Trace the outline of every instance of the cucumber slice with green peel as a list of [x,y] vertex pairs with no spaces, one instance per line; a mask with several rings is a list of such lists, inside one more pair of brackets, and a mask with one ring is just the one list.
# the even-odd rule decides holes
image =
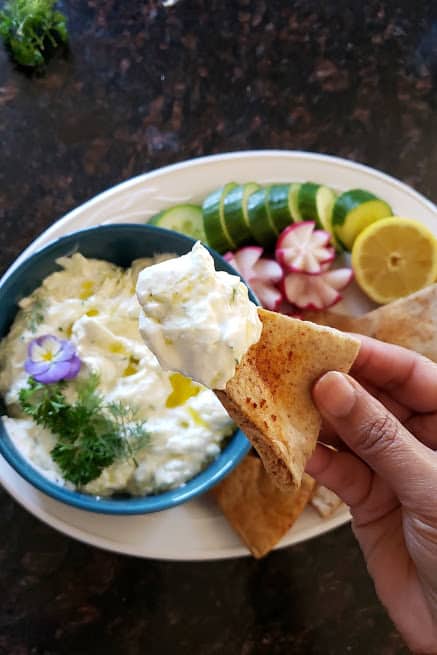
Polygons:
[[337,195],[334,190],[326,186],[309,182],[301,185],[298,194],[298,204],[300,213],[304,220],[312,220],[316,222],[318,228],[325,230],[331,235],[333,243],[337,250],[343,250],[335,236],[332,224],[333,208]]
[[159,225],[159,221],[161,217],[165,212],[167,210],[161,210],[161,211],[156,214],[155,214],[149,219],[148,219],[147,223],[153,225]]
[[321,186],[318,191],[316,205],[317,205],[318,217],[321,227],[331,235],[331,242],[338,253],[344,250],[337,238],[332,224],[333,216],[333,209],[337,196],[334,190],[325,186]]
[[369,225],[381,219],[392,215],[392,209],[387,203],[368,191],[358,189],[354,189],[341,194],[335,201],[332,212],[332,225],[337,239],[344,245],[345,249],[351,251],[356,237]]
[[161,211],[149,220],[149,224],[176,231],[184,234],[198,240],[205,241],[206,239],[203,227],[203,219],[202,210],[198,205],[184,204],[182,205],[177,205],[167,210]]
[[251,194],[261,188],[257,183],[248,183],[236,186],[229,191],[224,198],[223,205],[223,210],[225,225],[232,240],[237,247],[251,240],[252,236],[249,225],[249,218],[247,206],[248,200]]
[[290,205],[291,184],[273,184],[268,189],[268,195],[267,200],[268,206],[273,223],[279,233],[294,221],[293,220]]
[[269,187],[259,189],[249,196],[248,203],[249,226],[253,237],[260,245],[267,248],[275,243],[279,232],[275,226],[269,211],[268,200]]
[[320,228],[320,222],[318,218],[317,206],[316,202],[317,192],[319,188],[319,185],[308,181],[300,186],[297,196],[298,209],[303,220],[315,221],[318,227]]
[[298,196],[300,189],[302,185],[298,183],[292,183],[291,186],[289,199],[290,205],[290,209],[292,217],[294,222],[299,222],[304,220],[300,213],[298,203]]
[[301,185],[298,194],[298,205],[300,213],[304,220],[312,220],[316,221],[318,227],[330,232],[331,217],[332,211],[337,195],[332,189],[326,186],[309,182]]
[[223,253],[230,250],[235,250],[236,245],[230,236],[225,223],[223,209],[224,199],[231,189],[237,187],[236,183],[230,182],[219,189],[211,193],[205,200],[202,205],[203,221],[203,225],[208,245],[220,253]]

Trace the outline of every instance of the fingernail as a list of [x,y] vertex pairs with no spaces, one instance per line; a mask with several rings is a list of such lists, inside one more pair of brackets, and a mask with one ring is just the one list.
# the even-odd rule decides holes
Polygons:
[[315,400],[319,408],[325,413],[337,418],[342,418],[347,416],[351,411],[356,401],[356,391],[346,376],[341,373],[335,371],[331,371],[322,376],[316,384],[313,391]]

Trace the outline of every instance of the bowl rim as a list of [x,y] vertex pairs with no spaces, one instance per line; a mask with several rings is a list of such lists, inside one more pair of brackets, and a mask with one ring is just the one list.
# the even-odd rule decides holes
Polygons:
[[[32,485],[53,499],[83,510],[96,513],[122,515],[145,514],[162,511],[179,505],[206,492],[228,474],[243,458],[249,452],[251,445],[242,431],[237,429],[216,458],[204,469],[181,486],[156,495],[134,496],[124,499],[95,496],[66,488],[48,479],[34,467],[15,447],[0,414],[0,425],[4,434],[0,434],[0,453],[19,475]],[[122,232],[154,233],[178,241],[189,250],[196,243],[195,239],[179,233],[149,224],[125,223],[111,223],[77,230],[52,240],[19,263],[11,272],[0,280],[0,298],[8,292],[22,276],[27,274],[35,264],[51,256],[53,252],[63,245],[67,246],[79,238],[86,238],[87,234]],[[203,244],[224,270],[242,278],[234,268],[216,251]],[[260,304],[252,290],[248,287],[249,297],[256,305]]]

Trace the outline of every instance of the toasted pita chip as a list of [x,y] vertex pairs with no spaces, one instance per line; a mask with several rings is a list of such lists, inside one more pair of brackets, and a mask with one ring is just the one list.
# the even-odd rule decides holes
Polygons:
[[414,294],[379,308],[360,318],[359,323],[360,330],[365,328],[365,334],[386,342],[403,346],[416,351],[432,360],[437,362],[437,285],[433,284]]
[[311,504],[323,518],[328,518],[333,515],[338,508],[343,504],[339,496],[325,486],[317,484],[315,488],[311,500]]
[[373,337],[382,341],[405,347],[415,351],[437,362],[437,284],[433,284],[415,293],[396,301],[380,307],[360,317],[345,316],[334,312],[313,312],[305,315],[305,319],[311,320],[322,325],[327,325],[344,331],[353,332]]
[[259,315],[264,325],[260,340],[249,349],[238,366],[232,379],[228,381],[225,391],[215,392],[235,422],[241,427],[259,454],[267,471],[282,489],[292,489],[299,487],[306,463],[315,447],[321,424],[320,415],[312,400],[311,391],[316,380],[324,373],[330,370],[348,372],[359,350],[359,340],[337,331],[259,308]]
[[260,459],[249,454],[236,469],[212,490],[213,495],[228,521],[247,546],[255,558],[260,558],[269,553],[295,522],[305,507],[311,496],[315,482],[310,476],[304,474],[300,488],[291,493],[282,491],[276,486],[265,470]]
[[314,323],[318,325],[330,327],[345,332],[356,332],[360,334],[363,333],[359,331],[360,321],[360,317],[356,317],[338,313],[328,310],[323,310],[321,311],[308,311],[303,313],[303,319]]

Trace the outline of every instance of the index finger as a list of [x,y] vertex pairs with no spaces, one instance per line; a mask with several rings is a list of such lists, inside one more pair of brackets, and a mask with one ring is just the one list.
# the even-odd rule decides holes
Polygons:
[[421,355],[402,347],[389,344],[361,335],[355,335],[361,340],[360,350],[351,370],[351,375],[364,382],[373,385],[379,389],[389,392],[393,399],[414,411],[429,412],[437,410],[437,365]]

